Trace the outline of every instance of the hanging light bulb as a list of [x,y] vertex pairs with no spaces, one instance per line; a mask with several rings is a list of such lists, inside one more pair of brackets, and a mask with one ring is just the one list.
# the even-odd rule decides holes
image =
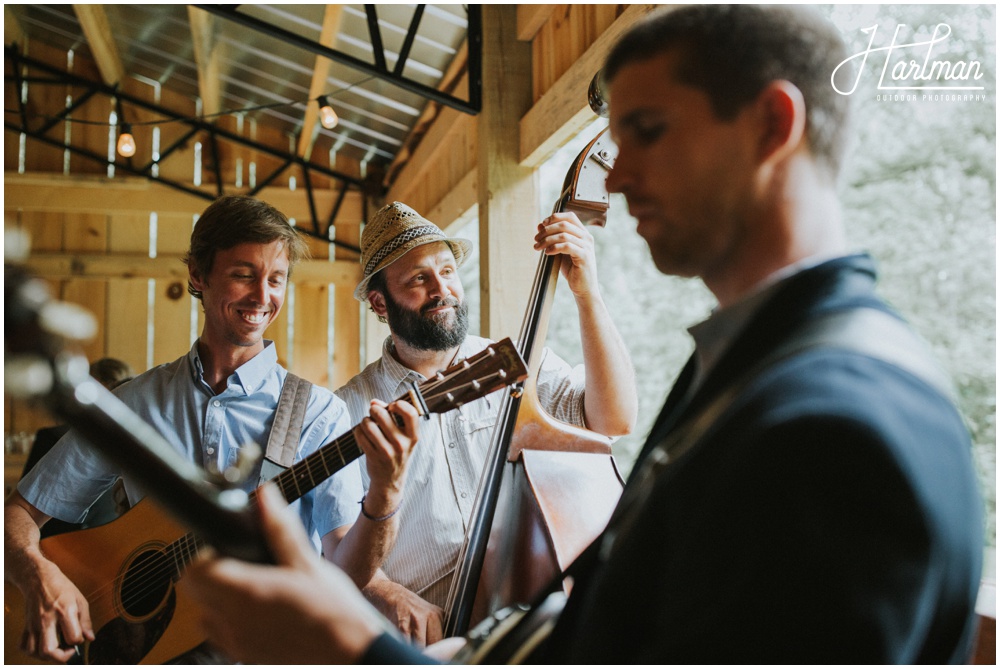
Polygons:
[[128,158],[133,156],[136,151],[136,143],[131,131],[131,126],[127,123],[122,123],[121,130],[117,143],[117,152],[122,156]]
[[318,97],[318,103],[320,106],[320,121],[322,126],[327,129],[333,129],[339,122],[338,115],[331,105],[326,95]]

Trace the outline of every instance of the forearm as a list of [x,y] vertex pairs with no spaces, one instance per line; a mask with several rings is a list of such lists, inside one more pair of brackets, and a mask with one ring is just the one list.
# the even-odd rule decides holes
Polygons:
[[[15,491],[4,505],[4,563],[5,579],[23,589],[38,578],[39,566],[46,561],[40,549],[40,525],[25,506],[27,502]],[[45,521],[48,517],[40,516]]]
[[349,575],[359,589],[365,588],[373,578],[394,545],[398,530],[398,519],[397,514],[402,498],[401,492],[378,490],[373,486],[365,497],[363,509],[355,523],[336,544],[332,551],[325,551],[327,558]]
[[603,300],[598,293],[591,293],[584,297],[577,297],[586,380],[584,405],[587,427],[608,436],[619,436],[631,433],[637,420],[638,403],[634,371],[631,360],[621,336],[615,327]]

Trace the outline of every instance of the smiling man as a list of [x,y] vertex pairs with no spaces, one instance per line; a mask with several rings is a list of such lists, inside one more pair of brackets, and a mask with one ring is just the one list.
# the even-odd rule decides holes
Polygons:
[[[242,449],[252,442],[264,448],[288,373],[278,363],[274,343],[262,337],[282,309],[291,270],[308,250],[283,213],[253,198],[233,196],[219,199],[207,208],[194,227],[188,256],[189,292],[203,304],[205,328],[188,353],[175,361],[152,369],[115,390],[115,394],[190,460],[209,471],[222,471],[236,463]],[[94,637],[86,596],[39,550],[39,528],[52,517],[77,523],[96,499],[120,477],[133,506],[143,495],[125,473],[99,456],[72,430],[20,483],[5,506],[5,573],[25,594],[27,610],[24,650],[43,659],[65,661],[73,657],[72,645]],[[350,575],[359,587],[366,586],[395,538],[395,520],[379,520],[400,504],[406,460],[415,442],[415,413],[411,407],[377,404],[355,434],[367,457],[368,492],[358,513],[363,494],[358,463],[354,462],[307,493],[294,505],[316,548]],[[324,388],[311,385],[300,434],[296,435],[295,461],[301,460],[347,430],[351,424],[343,403]],[[198,652],[181,658],[187,662],[221,659]],[[257,486],[260,476],[249,476],[243,486],[248,492]],[[400,416],[405,427],[398,427],[388,411]]]
[[[468,308],[458,271],[473,247],[467,240],[449,238],[435,225],[401,202],[393,202],[377,212],[365,226],[361,241],[363,277],[354,295],[390,326],[381,357],[335,393],[346,401],[352,414],[365,411],[370,398],[389,400],[404,392],[406,382],[426,379],[455,361],[476,354],[490,344],[488,339],[468,335]],[[400,535],[383,568],[388,578],[376,577],[365,591],[373,603],[404,632],[419,643],[431,643],[441,638],[442,614],[472,508],[501,402],[496,398],[470,402],[463,409],[420,422],[420,445],[410,463],[410,484],[400,511]],[[547,350],[538,377],[538,397],[544,408],[557,419],[614,437],[631,431],[638,408],[631,361],[598,291],[593,239],[574,214],[556,214],[538,225],[534,248],[566,258],[561,267],[578,307],[585,365],[574,368]]]

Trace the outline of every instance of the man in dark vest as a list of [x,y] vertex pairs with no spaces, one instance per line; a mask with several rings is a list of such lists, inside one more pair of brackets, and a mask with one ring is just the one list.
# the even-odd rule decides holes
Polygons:
[[[874,294],[875,267],[870,257],[846,253],[835,184],[848,132],[848,99],[831,88],[831,74],[848,56],[836,29],[812,11],[792,6],[709,5],[680,8],[655,15],[632,29],[610,54],[604,72],[610,94],[611,130],[620,151],[608,188],[624,193],[657,267],[666,274],[701,278],[718,300],[718,309],[692,332],[697,346],[654,425],[607,530],[571,569],[574,587],[552,635],[529,659],[538,663],[726,664],[965,663],[974,633],[974,607],[982,565],[983,523],[969,436],[944,380],[913,331]],[[301,543],[277,521],[283,511],[268,505],[268,526],[290,569],[264,568],[223,560],[201,566],[193,582],[212,612],[213,634],[244,661],[400,663],[428,659],[383,631],[378,618],[342,575],[310,558]],[[311,630],[312,655],[285,657],[292,640],[254,643],[279,615]]]

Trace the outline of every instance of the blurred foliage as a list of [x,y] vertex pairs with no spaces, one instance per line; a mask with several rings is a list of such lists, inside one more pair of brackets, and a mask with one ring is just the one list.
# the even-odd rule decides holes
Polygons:
[[[927,38],[942,21],[953,28],[949,40],[934,51],[934,57],[981,61],[986,101],[924,101],[918,96],[914,102],[878,101],[876,87],[885,58],[872,55],[852,100],[855,112],[851,147],[841,180],[842,213],[852,248],[869,251],[880,264],[880,292],[928,340],[957,385],[961,410],[971,430],[989,520],[988,539],[995,547],[996,435],[996,225],[995,5],[840,5],[821,8],[842,31],[852,54],[865,50],[869,37],[860,30],[879,23],[875,46],[887,45],[898,23]],[[666,395],[693,347],[685,328],[706,318],[715,301],[700,282],[663,276],[655,268],[622,199],[615,197],[606,230],[596,230],[601,287],[608,307],[632,354],[640,396],[640,423],[635,433],[615,443],[615,456],[626,475]],[[564,284],[557,293],[548,343],[571,363],[582,361],[575,305]],[[606,122],[598,121],[550,160],[541,172],[543,204],[555,201],[569,163]]]

